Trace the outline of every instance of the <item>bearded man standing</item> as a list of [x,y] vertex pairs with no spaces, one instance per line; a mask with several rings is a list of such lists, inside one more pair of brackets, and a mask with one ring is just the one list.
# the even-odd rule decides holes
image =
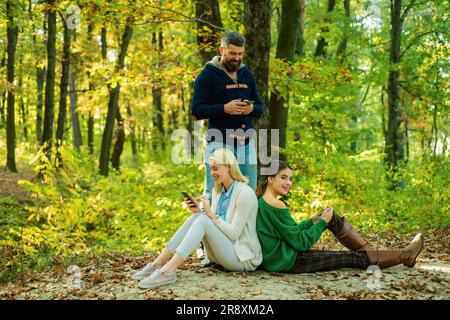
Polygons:
[[[205,154],[206,174],[204,188],[204,194],[211,202],[211,195],[214,184],[214,177],[209,166],[209,157],[214,150],[226,147],[234,153],[238,161],[241,172],[249,179],[249,186],[255,190],[257,182],[257,156],[255,144],[253,139],[254,131],[252,118],[258,118],[263,114],[264,106],[259,96],[255,80],[250,70],[243,63],[245,39],[238,31],[226,31],[222,37],[219,49],[222,56],[216,56],[210,61],[206,65],[195,81],[194,90],[191,107],[191,114],[195,120],[208,119],[208,128],[206,136],[207,143]],[[223,190],[225,197],[228,190]]]

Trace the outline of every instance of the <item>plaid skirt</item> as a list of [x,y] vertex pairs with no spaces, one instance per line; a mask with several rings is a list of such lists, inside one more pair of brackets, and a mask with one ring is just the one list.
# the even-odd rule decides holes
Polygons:
[[352,251],[336,251],[314,250],[309,250],[307,251],[298,253],[294,267],[291,270],[292,273],[306,273],[335,270],[342,268],[348,268],[367,269],[371,264],[368,256],[365,251],[356,252]]

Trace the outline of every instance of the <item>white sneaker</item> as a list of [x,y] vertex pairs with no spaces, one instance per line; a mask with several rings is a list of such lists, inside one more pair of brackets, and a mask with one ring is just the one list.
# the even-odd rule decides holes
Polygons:
[[150,262],[140,271],[134,274],[131,278],[136,281],[139,281],[149,276],[159,267],[152,262]]
[[151,289],[160,286],[174,283],[177,280],[176,271],[172,272],[163,272],[159,269],[156,269],[151,275],[144,279],[139,282],[139,287],[142,288],[147,289]]

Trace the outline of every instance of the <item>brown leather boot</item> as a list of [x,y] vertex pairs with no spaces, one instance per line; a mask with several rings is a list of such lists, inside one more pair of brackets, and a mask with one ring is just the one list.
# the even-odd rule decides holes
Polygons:
[[334,233],[339,242],[344,246],[350,250],[355,251],[359,251],[370,250],[372,249],[367,242],[361,236],[352,226],[345,218],[342,218],[343,222],[343,228],[338,232]]
[[405,257],[402,259],[402,263],[406,266],[410,267],[410,268],[414,266],[417,258],[423,248],[424,242],[423,235],[420,233],[418,233],[411,242],[403,251],[407,253]]
[[367,254],[372,265],[377,265],[381,268],[386,268],[394,266],[403,263],[405,266],[412,267],[415,265],[416,259],[423,247],[423,237],[421,233],[418,233],[414,238],[408,246],[402,250],[397,249],[385,250],[366,250]]

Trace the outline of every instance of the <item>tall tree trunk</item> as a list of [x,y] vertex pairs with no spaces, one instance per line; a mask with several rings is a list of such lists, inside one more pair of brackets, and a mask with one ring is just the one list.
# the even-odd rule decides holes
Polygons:
[[[300,7],[299,24],[297,32],[297,35],[295,51],[295,60],[299,60],[303,59],[305,54],[304,51],[305,41],[304,37],[305,25],[305,0],[300,0]],[[293,135],[293,141],[300,141],[301,137],[300,134],[300,130],[294,130]],[[298,95],[294,95],[294,100],[296,104],[300,103],[300,99],[302,98]]]
[[344,0],[344,6],[346,18],[344,30],[344,35],[342,40],[339,44],[336,55],[337,55],[337,60],[339,64],[343,63],[345,59],[346,50],[347,50],[348,39],[350,32],[350,0]]
[[[438,135],[437,120],[437,116],[438,108],[437,104],[434,105],[433,116],[433,128],[435,139],[434,138],[433,156],[436,156],[436,151],[438,139]],[[430,139],[431,141],[431,136]]]
[[119,170],[120,170],[120,157],[123,151],[124,144],[125,140],[124,121],[122,117],[120,112],[119,107],[117,107],[116,128],[116,139],[114,144],[113,151],[111,158],[111,163],[114,169]]
[[[94,150],[94,115],[92,110],[89,110],[87,123],[88,149],[89,154],[93,154]],[[102,60],[106,60],[107,51],[106,44],[106,28],[102,28],[101,35],[101,48]],[[87,37],[89,42],[92,42],[92,37],[93,25],[89,23],[87,31],[88,37]],[[89,89],[91,93],[93,87],[92,83],[90,79],[90,72],[88,71],[87,73],[89,81]]]
[[14,8],[17,4],[12,0],[7,0],[6,4],[7,24],[7,81],[8,85],[7,108],[6,131],[7,153],[7,161],[6,165],[7,169],[13,172],[17,172],[15,157],[16,140],[15,121],[15,108],[14,104],[15,100],[14,84],[15,62],[15,56],[18,34],[18,28],[15,24],[14,17]]
[[[329,32],[329,31],[328,27],[324,26],[326,27],[321,28],[321,35],[317,43],[316,50],[314,56],[317,57],[321,57],[319,56],[325,57],[326,53],[326,48],[328,44],[323,34]],[[328,0],[327,13],[331,13],[334,9],[336,2],[336,0]],[[325,21],[327,23],[329,19],[326,16]]]
[[[119,170],[120,170],[120,158],[123,151],[125,140],[124,120],[122,116],[121,117],[120,107],[118,103],[117,105],[116,120],[116,124],[115,129],[116,127],[116,138],[114,142],[113,152],[111,156],[111,163],[114,169]],[[105,48],[106,46],[106,40],[105,42]],[[102,49],[102,53],[103,55],[103,51]]]
[[[7,90],[3,90],[1,93],[0,98],[0,128],[3,128],[6,122],[6,116],[5,118],[6,112],[6,94]],[[3,69],[6,65],[6,57],[7,56],[3,57],[0,64],[0,68]]]
[[129,120],[130,126],[130,134],[131,144],[132,154],[134,157],[137,153],[136,133],[136,122],[133,118],[132,112],[130,107],[130,103],[128,99],[127,103],[127,107],[126,109]]
[[[45,67],[37,65],[36,68],[36,82],[37,86],[36,105],[36,141],[40,142],[42,138],[42,119],[43,99],[43,95],[45,76],[46,72]],[[34,19],[32,8],[32,0],[29,0],[28,12],[32,27],[33,38],[33,42],[36,47],[40,46],[37,41]],[[45,19],[43,21],[43,32],[46,33],[47,29]],[[38,59],[41,58],[39,54]],[[44,41],[44,42],[46,46],[46,41]]]
[[404,129],[406,148],[406,156],[405,163],[407,163],[409,159],[410,153],[409,133],[408,123],[408,119],[409,118],[405,117],[405,122]]
[[[19,77],[19,81],[18,85],[19,91],[18,89],[19,97],[19,107],[21,123],[25,140],[28,140],[28,133],[27,122],[28,114],[27,109],[24,102],[24,98],[23,79],[23,73],[21,69],[20,68]],[[22,59],[21,58],[18,65],[22,65]]]
[[[292,26],[299,27],[300,12],[301,10],[299,0],[283,0],[281,17],[280,32],[277,44],[276,58],[284,61],[293,62],[294,58],[297,37],[298,33],[296,29],[292,31]],[[286,135],[288,115],[289,108],[284,103],[289,99],[284,97],[277,91],[272,91],[270,99],[270,105],[271,129],[278,129],[280,134],[280,148],[286,148]]]
[[[321,57],[325,58],[326,54],[326,47],[329,45],[325,38],[324,34],[329,32],[329,28],[326,26],[321,28],[321,33],[320,37],[317,42],[316,51],[315,49],[314,57],[318,58]],[[322,142],[324,148],[327,141],[327,137],[324,126],[321,119],[319,119],[311,124],[312,127],[315,133],[316,131]],[[327,14],[323,22],[328,23],[330,19],[329,16],[331,12],[333,12],[336,2],[336,0],[328,0],[327,9]],[[320,108],[316,105],[312,105],[315,110],[317,110]]]
[[44,88],[46,72],[46,68],[44,67],[36,67],[36,73],[37,93],[36,116],[36,139],[40,142],[42,138],[42,113],[44,97],[43,92],[44,94]]
[[50,160],[51,154],[53,131],[54,113],[54,99],[55,75],[56,53],[56,8],[54,8],[55,0],[47,0],[47,2],[49,9],[47,13],[48,18],[47,23],[48,30],[47,49],[47,65],[46,76],[45,99],[44,122],[42,138],[41,143],[44,147],[44,152],[47,158]]
[[[76,150],[79,151],[82,144],[82,137],[79,116],[77,109],[78,96],[77,95],[77,82],[76,84],[77,77],[77,73],[79,62],[77,55],[71,54],[71,62],[72,68],[70,68],[69,77],[69,95],[70,111],[72,126],[72,136],[73,144]],[[76,30],[73,30],[73,41],[76,42]]]
[[63,55],[61,63],[61,70],[60,91],[59,110],[58,115],[56,135],[57,157],[58,164],[61,165],[62,159],[59,148],[63,143],[65,127],[67,115],[67,99],[69,82],[70,62],[70,57],[71,31],[68,27],[66,23],[65,19],[61,14],[61,18],[63,25]]
[[[244,18],[246,45],[246,51],[245,62],[252,72],[255,78],[259,94],[264,104],[265,108],[263,115],[257,120],[253,120],[257,130],[270,128],[270,108],[268,96],[269,57],[270,55],[270,21],[272,8],[270,0],[249,0],[245,1],[244,14]],[[270,141],[268,141],[268,150],[270,150]]]
[[304,57],[304,49],[305,41],[304,37],[305,25],[305,0],[299,0],[300,2],[300,7],[299,24],[297,34],[296,44],[295,53],[300,59]]
[[77,73],[74,67],[71,71],[69,77],[69,81],[70,103],[70,109],[72,124],[72,132],[73,144],[77,151],[80,151],[80,148],[83,143],[82,138],[80,125],[79,116],[77,110],[77,100],[76,83],[76,79]]
[[202,63],[204,66],[209,61],[210,61],[217,51],[215,48],[219,38],[218,32],[223,28],[218,0],[200,0],[195,2],[195,10],[196,18],[205,22],[197,21],[197,45],[198,45]]
[[[336,59],[338,64],[341,65],[346,61],[346,54],[348,42],[348,38],[351,31],[350,28],[350,14],[351,16],[350,7],[350,0],[344,0],[345,19],[343,37],[338,47],[336,54]],[[353,129],[357,129],[358,118],[356,114],[351,116],[349,127]],[[356,111],[360,110],[366,98],[369,90],[369,86],[368,86],[365,94],[361,102],[354,104]],[[356,153],[357,151],[357,141],[355,137],[350,143],[350,148],[351,152]],[[350,70],[351,68],[349,65],[348,67]]]
[[[153,131],[152,140],[153,148],[157,150],[160,146],[163,150],[165,147],[164,140],[164,132],[163,115],[162,94],[162,90],[159,79],[154,79],[154,83],[152,88],[153,104]],[[156,34],[157,33],[153,32],[152,37],[152,43],[155,48],[157,44],[158,61],[156,67],[157,71],[161,69],[161,65],[160,61],[159,56],[163,49],[163,35],[162,31],[158,31],[158,41],[156,38]]]
[[[102,175],[107,176],[109,171],[109,160],[114,124],[119,108],[119,103],[120,83],[117,83],[116,88],[109,88],[109,99],[107,115],[104,131],[103,133],[100,154],[99,168]],[[129,16],[122,38],[122,42],[120,46],[120,53],[116,63],[115,72],[119,72],[123,69],[125,58],[132,35],[133,31],[132,26],[132,18]]]
[[[386,90],[386,89],[383,85],[381,92],[381,114],[382,128],[382,132],[385,143],[387,140],[387,134],[386,115],[385,97],[384,93]],[[384,164],[386,162],[386,158],[384,158],[383,161]]]
[[390,185],[389,190],[403,185],[403,180],[400,176],[395,174],[398,172],[398,167],[404,160],[404,153],[403,142],[404,144],[403,132],[400,128],[401,124],[401,115],[399,91],[399,82],[400,72],[398,64],[400,63],[401,36],[404,16],[402,18],[402,0],[391,0],[391,30],[390,55],[389,60],[391,67],[389,72],[388,85],[388,124],[386,140],[386,160],[388,173],[387,177]]

